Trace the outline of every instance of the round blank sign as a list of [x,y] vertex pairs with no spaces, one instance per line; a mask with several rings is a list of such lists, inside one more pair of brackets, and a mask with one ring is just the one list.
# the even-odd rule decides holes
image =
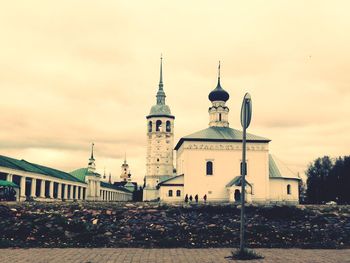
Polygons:
[[243,128],[248,128],[251,120],[252,112],[252,102],[251,97],[249,93],[246,93],[243,99],[241,110],[241,124]]

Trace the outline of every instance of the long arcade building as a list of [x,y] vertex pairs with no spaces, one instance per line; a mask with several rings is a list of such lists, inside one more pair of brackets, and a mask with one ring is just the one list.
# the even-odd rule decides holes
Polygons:
[[[122,187],[118,187],[109,183],[101,181],[101,176],[94,171],[95,165],[92,152],[88,168],[79,169],[71,173],[67,173],[62,171],[33,163],[24,160],[20,160],[0,155],[0,180],[2,180],[15,183],[18,187],[14,187],[17,201],[23,201],[30,198],[39,201],[62,200],[79,200],[102,201],[128,201],[132,200],[132,192]],[[84,170],[84,176],[82,176],[82,169]]]

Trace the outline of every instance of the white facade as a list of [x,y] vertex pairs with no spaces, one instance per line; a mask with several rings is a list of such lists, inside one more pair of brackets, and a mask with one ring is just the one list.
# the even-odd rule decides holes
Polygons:
[[[197,142],[185,141],[177,152],[177,164],[178,174],[184,174],[184,190],[185,194],[194,196],[198,194],[200,198],[207,194],[208,200],[215,201],[229,201],[229,189],[225,186],[234,178],[240,175],[240,165],[242,154],[242,144],[238,142],[231,142],[227,143],[221,142]],[[253,201],[265,201],[269,193],[269,178],[268,155],[268,143],[247,143],[247,160],[248,172],[246,179],[253,187]],[[213,175],[207,175],[206,170],[206,165],[209,160],[213,165]]]
[[160,191],[159,192],[160,200],[164,201],[165,202],[183,202],[184,198],[185,198],[184,191],[184,176],[180,175],[167,180],[161,183],[159,186]]

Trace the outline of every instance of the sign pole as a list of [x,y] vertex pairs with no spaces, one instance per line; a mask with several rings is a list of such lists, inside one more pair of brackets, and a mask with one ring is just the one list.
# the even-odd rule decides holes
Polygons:
[[241,122],[243,129],[242,148],[242,152],[241,175],[241,213],[240,236],[240,253],[244,253],[245,247],[245,191],[245,183],[246,185],[245,177],[247,173],[246,158],[246,130],[248,127],[250,123],[252,112],[251,98],[248,92],[246,94],[243,100],[241,112]]

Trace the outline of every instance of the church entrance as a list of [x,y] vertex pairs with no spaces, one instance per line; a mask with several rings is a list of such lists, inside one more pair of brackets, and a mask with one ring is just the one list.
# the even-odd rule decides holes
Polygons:
[[236,189],[234,193],[234,200],[237,202],[241,201],[241,195],[240,190]]

